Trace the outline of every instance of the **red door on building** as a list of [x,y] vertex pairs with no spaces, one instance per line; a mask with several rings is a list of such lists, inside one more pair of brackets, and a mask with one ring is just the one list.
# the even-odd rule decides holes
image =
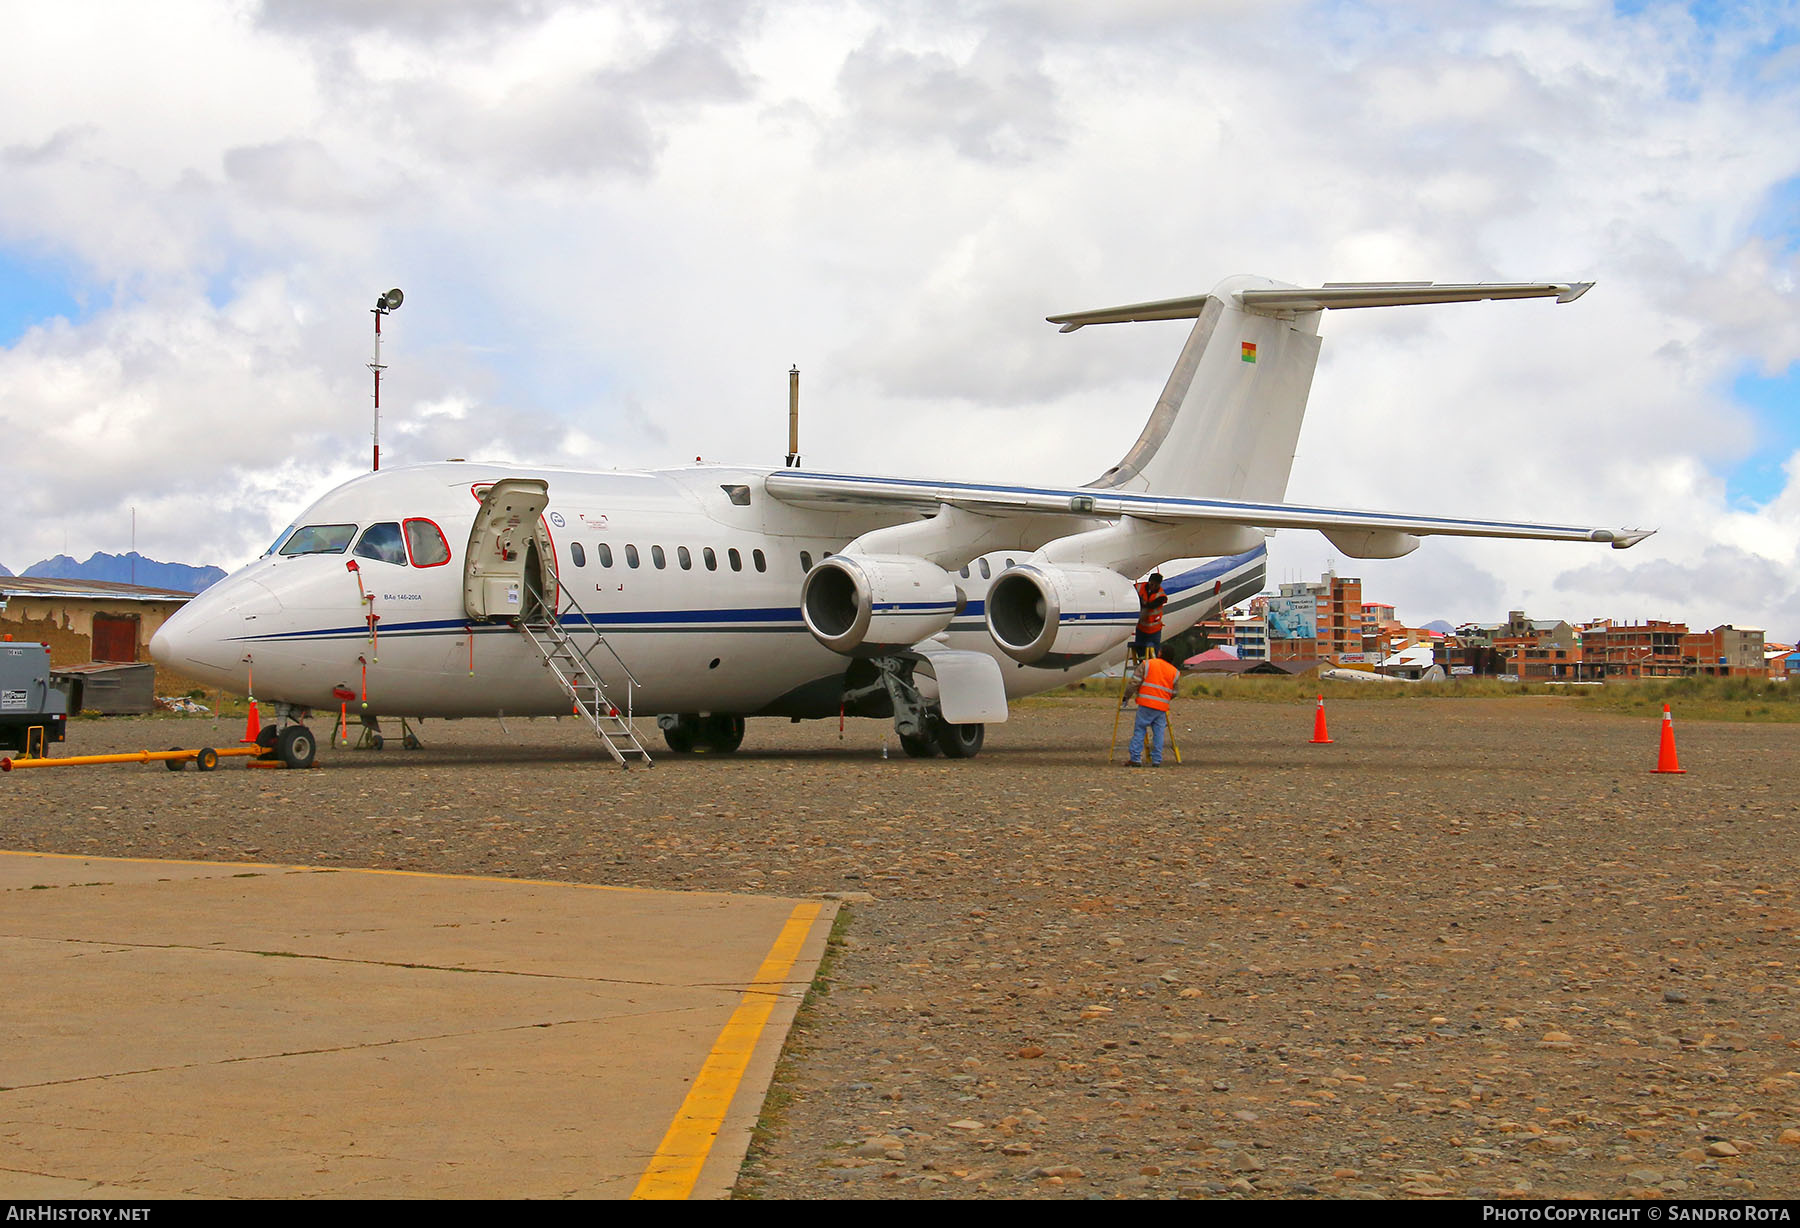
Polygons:
[[119,662],[137,662],[139,617],[96,614],[93,619],[92,646],[92,659],[96,661]]

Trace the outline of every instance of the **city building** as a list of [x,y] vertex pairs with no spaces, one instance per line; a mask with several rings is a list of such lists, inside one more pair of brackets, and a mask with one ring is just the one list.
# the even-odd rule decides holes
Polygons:
[[1684,659],[1683,642],[1689,631],[1685,624],[1652,619],[1641,623],[1615,623],[1610,620],[1601,620],[1580,628],[1581,645],[1586,671],[1593,679],[1620,678],[1681,677],[1690,672]]
[[1704,676],[1768,676],[1768,667],[1765,657],[1764,631],[1758,630],[1742,630],[1727,624],[1705,632],[1691,633],[1683,638],[1681,651],[1685,662],[1694,673]]
[[1362,588],[1360,579],[1326,573],[1318,584],[1290,583],[1281,585],[1279,595],[1263,599],[1269,647],[1269,659],[1278,663],[1314,658],[1325,664],[1363,664],[1371,661],[1363,646]]

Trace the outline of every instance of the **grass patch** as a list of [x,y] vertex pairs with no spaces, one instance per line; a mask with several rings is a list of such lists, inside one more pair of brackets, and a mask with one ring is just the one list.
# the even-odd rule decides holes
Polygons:
[[1741,677],[1733,678],[1687,678],[1616,683],[1592,690],[1593,694],[1585,698],[1585,705],[1594,709],[1631,715],[1658,716],[1666,703],[1680,719],[1766,723],[1800,723],[1800,686],[1760,678]]
[[825,951],[806,995],[798,1008],[757,1120],[752,1130],[751,1140],[732,1195],[733,1199],[757,1199],[761,1196],[753,1181],[745,1183],[744,1174],[765,1159],[774,1137],[795,1097],[793,1085],[793,1064],[808,1051],[807,1037],[816,1025],[818,1002],[830,994],[833,971],[852,920],[852,907],[841,903],[829,934]]
[[[1489,678],[1463,678],[1415,684],[1346,682],[1308,677],[1192,675],[1180,679],[1178,697],[1273,703],[1311,703],[1321,694],[1329,700],[1405,701],[1423,699],[1483,699],[1548,698],[1570,703],[1572,710],[1637,715],[1658,715],[1666,702],[1683,719],[1782,723],[1800,721],[1800,686],[1753,677],[1698,677],[1675,679],[1613,681],[1600,686],[1572,686],[1541,683],[1508,683]],[[1085,698],[1119,696],[1119,679],[1093,678],[1035,697],[1038,704],[1051,705]],[[1018,706],[1030,708],[1034,700],[1024,700]]]

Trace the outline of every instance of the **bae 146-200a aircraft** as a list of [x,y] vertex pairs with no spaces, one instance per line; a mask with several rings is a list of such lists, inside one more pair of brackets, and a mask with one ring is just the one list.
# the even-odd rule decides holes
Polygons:
[[1196,321],[1141,435],[1120,461],[1084,487],[1062,488],[699,466],[657,471],[585,472],[452,461],[375,472],[341,485],[307,509],[261,558],[199,595],[164,625],[150,645],[156,660],[185,674],[274,704],[264,741],[289,765],[309,764],[316,748],[307,713],[347,707],[365,718],[582,714],[616,761],[650,760],[630,717],[654,714],[673,752],[736,750],[748,717],[892,719],[909,755],[974,756],[987,724],[1006,720],[1008,698],[1050,689],[1122,661],[1140,611],[1134,579],[1160,564],[1168,597],[1164,627],[1170,636],[1263,588],[1267,536],[1277,529],[1318,530],[1349,558],[1399,558],[1432,534],[1636,544],[1644,531],[1322,508],[1283,500],[1320,345],[1318,324],[1324,310],[1542,297],[1572,302],[1587,283],[1356,283],[1303,288],[1241,275],[1200,296],[1049,317],[1067,332],[1089,324],[1182,319]]

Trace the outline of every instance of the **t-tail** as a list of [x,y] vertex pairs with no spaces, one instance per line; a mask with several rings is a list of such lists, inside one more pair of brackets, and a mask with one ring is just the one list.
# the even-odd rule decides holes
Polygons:
[[1566,303],[1578,298],[1592,283],[1518,283],[1439,285],[1425,282],[1333,283],[1310,290],[1248,275],[1222,280],[1209,294],[1048,317],[1068,332],[1090,324],[1192,319],[1196,322],[1139,438],[1120,461],[1088,485],[1094,489],[1274,503],[1283,501],[1321,343],[1317,331],[1322,310],[1543,297]]

